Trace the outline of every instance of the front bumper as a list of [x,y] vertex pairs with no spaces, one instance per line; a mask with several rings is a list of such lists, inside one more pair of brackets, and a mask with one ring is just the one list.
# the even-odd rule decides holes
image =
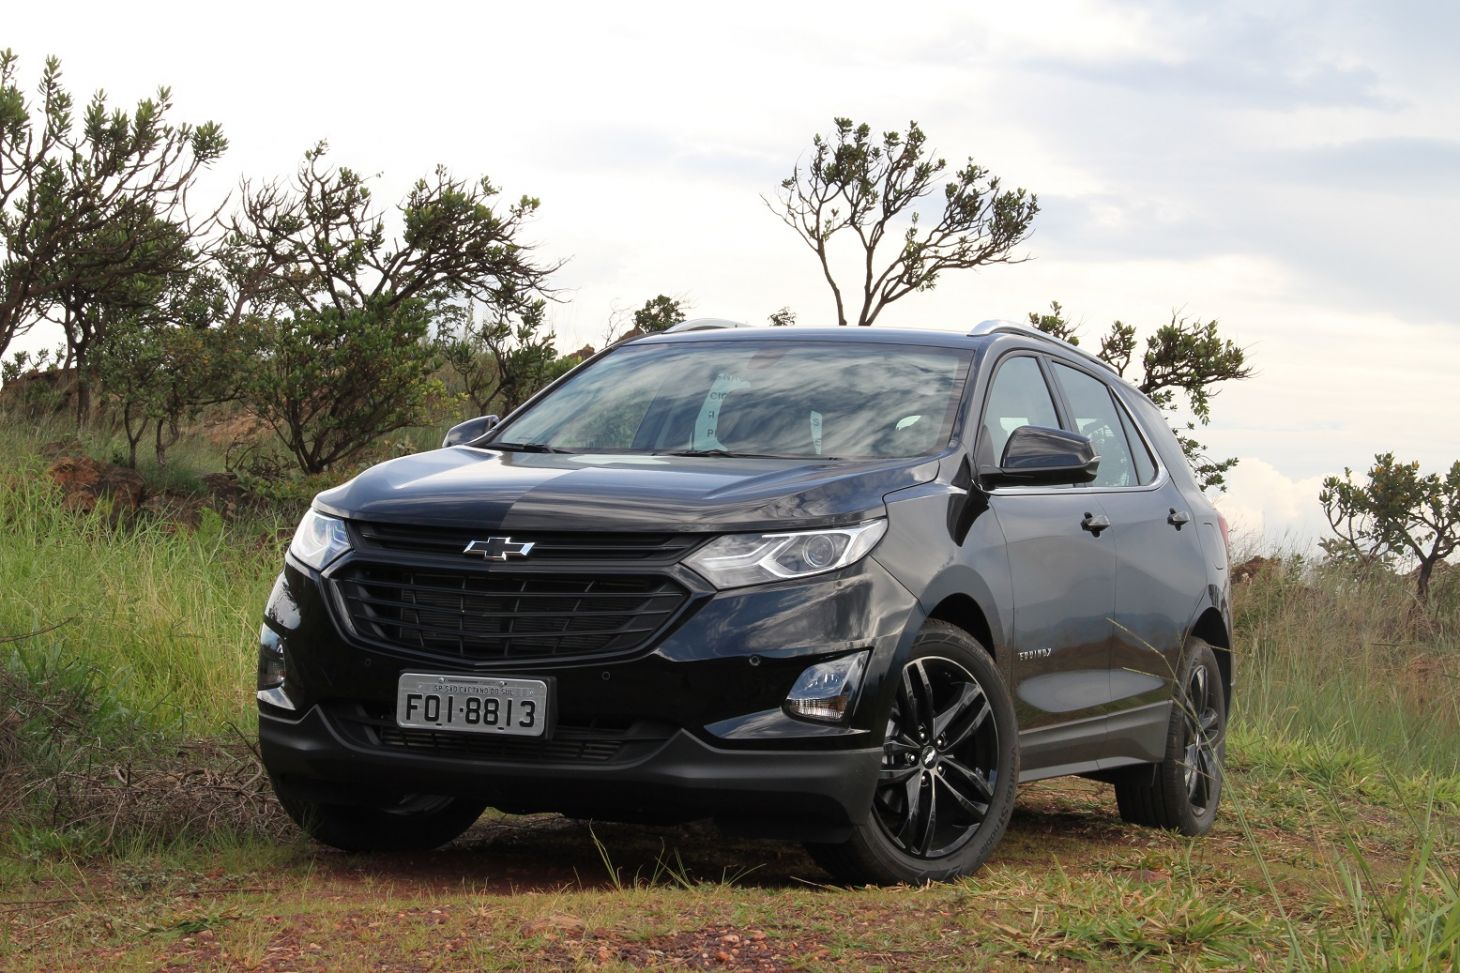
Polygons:
[[737,830],[832,840],[870,807],[881,748],[809,751],[731,750],[712,746],[683,730],[627,751],[626,757],[593,763],[486,759],[395,750],[380,746],[325,706],[315,706],[296,719],[268,713],[260,714],[261,754],[271,774],[286,779],[296,791],[325,802],[368,803],[407,791],[477,797],[512,814],[552,811],[603,819],[666,821],[712,817]]
[[[713,817],[742,830],[827,838],[867,813],[879,767],[888,673],[904,644],[917,602],[874,559],[868,558],[842,572],[804,581],[717,592],[701,590],[657,639],[629,657],[546,659],[493,664],[455,659],[424,660],[417,654],[348,638],[335,615],[325,578],[289,562],[270,600],[264,620],[279,636],[289,663],[284,690],[296,711],[260,705],[261,752],[268,771],[322,801],[360,804],[406,791],[477,796],[509,812],[559,811],[583,817],[668,820]],[[547,739],[514,741],[451,732],[402,732],[393,719],[397,679],[404,670],[540,678],[552,683],[554,715]],[[795,720],[781,709],[787,692],[808,665],[854,651],[870,652],[858,700],[845,726]]]

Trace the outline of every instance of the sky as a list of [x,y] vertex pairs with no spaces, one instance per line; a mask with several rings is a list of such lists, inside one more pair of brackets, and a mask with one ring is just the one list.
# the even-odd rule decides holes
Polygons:
[[527,233],[544,259],[564,261],[550,319],[565,350],[600,343],[609,321],[661,292],[684,299],[696,314],[756,322],[789,305],[803,324],[834,323],[834,306],[814,255],[762,204],[837,115],[868,122],[878,132],[918,122],[950,165],[969,159],[1039,196],[1041,210],[1020,263],[946,275],[935,290],[890,305],[878,326],[962,328],[991,317],[1017,320],[1057,299],[1092,338],[1116,318],[1147,332],[1177,314],[1212,320],[1248,350],[1255,376],[1222,389],[1203,437],[1213,455],[1241,457],[1219,504],[1250,546],[1308,547],[1325,529],[1316,494],[1323,475],[1365,467],[1383,450],[1438,471],[1460,458],[1455,418],[1460,346],[1460,5],[1453,2],[1062,2],[918,4],[439,4],[27,4],[5,12],[0,35],[33,83],[47,54],[60,56],[71,89],[128,103],[170,84],[180,120],[219,120],[232,145],[196,193],[220,201],[240,180],[288,177],[309,145],[328,138],[332,160],[375,176],[377,198],[392,202],[439,163],[461,176],[489,175],[509,200],[528,193],[543,202]]

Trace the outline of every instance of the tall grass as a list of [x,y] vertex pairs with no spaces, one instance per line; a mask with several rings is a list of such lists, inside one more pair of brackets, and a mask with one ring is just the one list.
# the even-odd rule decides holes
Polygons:
[[1269,740],[1283,740],[1369,754],[1390,768],[1407,774],[1460,775],[1460,620],[1455,609],[1460,592],[1454,572],[1438,585],[1429,607],[1417,604],[1408,580],[1379,572],[1362,578],[1290,557],[1261,571],[1251,582],[1235,587],[1237,683],[1233,700],[1239,729]]
[[[227,723],[250,720],[253,709],[251,688],[259,617],[282,554],[274,522],[264,521],[227,525],[209,510],[196,530],[145,520],[115,524],[105,504],[87,516],[66,511],[42,471],[38,456],[9,455],[0,482],[0,635],[8,654],[49,653],[78,660],[104,673],[119,696],[153,725],[191,734],[219,732]],[[13,436],[2,445],[17,446]]]

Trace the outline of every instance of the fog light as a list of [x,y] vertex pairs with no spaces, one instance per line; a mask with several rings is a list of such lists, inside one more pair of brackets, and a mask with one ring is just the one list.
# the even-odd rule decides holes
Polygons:
[[260,701],[282,708],[291,710],[295,707],[282,688],[287,674],[286,659],[281,639],[275,631],[266,624],[260,628],[257,674],[257,695]]
[[810,666],[800,675],[786,699],[784,708],[793,716],[825,722],[840,723],[846,720],[869,655],[867,650]]

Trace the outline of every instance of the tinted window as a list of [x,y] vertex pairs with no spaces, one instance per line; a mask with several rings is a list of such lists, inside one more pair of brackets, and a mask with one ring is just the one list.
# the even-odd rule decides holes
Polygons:
[[1057,379],[1064,390],[1072,412],[1075,429],[1092,440],[1095,450],[1101,457],[1097,476],[1092,485],[1111,487],[1134,486],[1139,483],[1133,458],[1112,393],[1105,383],[1071,367],[1055,362],[1054,367]]
[[578,373],[508,425],[495,438],[502,442],[539,443],[570,451],[618,452],[715,451],[793,457],[877,458],[928,455],[947,447],[967,371],[969,354],[958,349],[846,342],[736,340],[626,345]]
[[1013,430],[1026,425],[1059,428],[1058,417],[1046,382],[1035,358],[1027,356],[1017,356],[1004,360],[998,367],[984,412],[984,437],[991,448],[986,461],[1001,463],[1005,446]]
[[1119,411],[1120,419],[1133,455],[1138,482],[1143,485],[1153,482],[1156,476],[1157,468],[1148,448],[1137,429],[1132,418],[1123,406]]

